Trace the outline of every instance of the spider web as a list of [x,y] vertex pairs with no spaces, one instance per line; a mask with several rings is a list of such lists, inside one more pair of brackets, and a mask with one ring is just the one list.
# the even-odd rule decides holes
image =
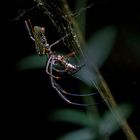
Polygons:
[[66,47],[67,45],[67,47],[71,52],[75,52],[75,55],[76,57],[81,54],[83,55],[83,51],[82,51],[80,43],[75,30],[72,23],[71,22],[69,18],[70,17],[76,17],[80,15],[80,13],[92,7],[94,5],[92,4],[88,5],[87,7],[83,7],[78,10],[73,11],[73,13],[66,13],[68,14],[67,16],[61,7],[60,6],[60,2],[59,4],[57,0],[35,0],[33,1],[37,4],[33,6],[33,7],[26,10],[25,9],[19,10],[18,15],[13,19],[10,21],[15,21],[20,19],[24,17],[24,15],[26,15],[33,10],[37,8],[36,7],[42,11],[43,11],[43,14],[50,18],[51,21],[57,30],[61,38],[63,38],[63,42]]
[[[79,12],[75,11],[74,13],[67,13],[70,15],[65,14],[65,12],[61,7],[57,0],[34,0],[37,5],[38,8],[43,11],[44,15],[45,15],[50,18],[50,19],[60,35],[63,40],[63,41],[65,45],[70,51],[75,53],[75,63],[80,64],[81,64],[81,60],[83,64],[84,62],[84,54],[82,48],[81,50],[81,45],[75,30],[72,23],[71,22],[69,18],[71,16],[75,16],[73,17],[80,15],[80,11],[81,12],[91,7],[93,4],[88,5],[87,7],[83,8],[80,9]],[[89,80],[90,83],[93,83],[93,80]],[[87,66],[85,69],[88,69]],[[85,71],[87,70],[83,70]]]
[[[80,13],[88,8],[90,8],[93,4],[90,5],[84,8],[83,8],[78,12],[72,13],[74,14],[66,15],[65,13],[60,7],[59,3],[55,0],[35,0],[35,1],[37,4],[38,8],[39,8],[44,11],[42,12],[49,17],[53,24],[56,28],[61,37],[68,36],[64,38],[63,41],[66,46],[71,52],[75,52],[75,57],[78,61],[78,63],[80,63],[79,56],[82,55],[80,56],[84,57],[82,49],[77,36],[76,33],[76,32],[69,18],[69,16],[74,16],[74,17],[79,15]],[[89,79],[90,84],[89,85],[92,89],[93,90],[98,92],[98,91],[93,80],[94,79]],[[87,67],[83,70],[83,71],[87,70]],[[78,75],[74,78],[78,78],[79,76]],[[103,101],[104,100],[100,101],[103,102]],[[86,74],[87,76],[87,73]],[[81,82],[81,79],[80,80]]]
[[[82,52],[78,38],[74,30],[74,28],[70,21],[67,14],[66,16],[64,12],[62,9],[61,9],[58,2],[54,0],[35,0],[35,1],[40,9],[43,10],[44,14],[48,16],[52,22],[53,24],[56,28],[61,37],[68,36],[63,39],[64,44],[68,47],[70,51],[75,52],[75,56],[79,55],[81,52],[82,54]],[[76,13],[72,14],[74,15],[68,15],[71,16],[78,16],[82,10],[85,10],[86,8],[82,8],[80,12]],[[90,7],[86,7],[88,8]]]

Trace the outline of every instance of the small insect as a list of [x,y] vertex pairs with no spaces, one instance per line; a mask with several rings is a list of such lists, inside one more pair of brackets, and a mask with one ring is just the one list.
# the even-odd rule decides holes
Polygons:
[[33,27],[30,20],[26,21],[25,20],[25,25],[31,39],[32,40],[35,42],[35,46],[37,53],[39,56],[46,55],[48,56],[48,58],[46,66],[46,72],[50,77],[52,87],[55,89],[62,99],[71,104],[83,106],[87,106],[89,104],[85,104],[73,102],[68,99],[67,100],[66,94],[72,96],[92,96],[97,93],[81,94],[76,94],[65,91],[56,81],[57,79],[61,79],[64,78],[64,74],[71,75],[72,75],[78,72],[84,65],[78,66],[80,65],[75,65],[71,63],[70,62],[70,58],[74,56],[75,54],[76,53],[72,52],[66,55],[58,54],[54,51],[52,51],[51,47],[62,41],[63,41],[64,38],[68,36],[68,35],[65,36],[50,45],[48,44],[47,39],[45,35],[45,29],[44,27],[36,26]]
[[[65,37],[62,38],[51,45],[48,44],[47,41],[45,34],[45,29],[44,27],[34,26],[34,28],[33,28],[31,23],[29,19],[28,23],[26,20],[25,23],[25,24],[31,39],[35,42],[35,46],[37,53],[39,56],[46,55],[48,56],[48,61],[46,66],[46,70],[47,74],[48,74],[56,79],[59,79],[63,77],[54,76],[53,74],[52,74],[50,69],[52,69],[58,73],[66,73],[70,75],[75,73],[80,70],[82,66],[79,66],[71,64],[69,60],[70,60],[70,57],[74,55],[74,52],[73,52],[69,54],[64,56],[64,55],[57,54],[57,53],[52,51],[51,48],[53,46],[63,40]],[[31,31],[30,29],[31,26]],[[31,32],[32,29],[32,34]]]

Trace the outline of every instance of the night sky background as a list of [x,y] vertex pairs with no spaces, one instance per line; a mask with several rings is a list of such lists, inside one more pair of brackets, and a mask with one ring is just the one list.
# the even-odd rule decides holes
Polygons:
[[[42,140],[45,139],[53,140],[67,129],[67,130],[71,129],[63,124],[55,124],[49,121],[49,113],[54,110],[61,108],[71,108],[82,109],[82,108],[69,105],[62,100],[52,88],[48,77],[45,72],[45,68],[22,71],[17,69],[16,65],[22,58],[36,53],[34,49],[34,43],[30,40],[24,25],[24,20],[28,17],[24,16],[18,20],[13,20],[17,17],[19,10],[33,7],[33,2],[28,0],[15,0],[9,1],[2,2],[1,6],[4,8],[1,13],[2,14],[1,25],[2,34],[1,41],[2,41],[1,46],[1,88],[2,112],[3,119],[1,119],[2,127],[4,136],[16,139],[37,138]],[[128,120],[129,123],[136,136],[140,138],[140,116],[139,112],[140,100],[140,39],[140,13],[139,4],[135,1],[127,1],[113,0],[115,1],[107,0],[96,4],[96,5],[87,11],[87,38],[99,29],[108,25],[112,25],[116,26],[118,33],[114,47],[108,58],[102,66],[100,70],[103,76],[107,82],[118,104],[120,103],[127,102],[131,104],[133,108],[133,112]],[[45,21],[46,26],[50,28],[47,29],[48,35],[48,40],[51,42],[57,41],[58,37],[53,26],[48,17]],[[30,16],[35,24],[44,25],[44,18],[38,11],[30,12]],[[119,137],[119,135],[115,135],[113,139]],[[70,1],[71,6],[73,7],[73,1]],[[91,3],[95,1],[90,0],[87,2]]]

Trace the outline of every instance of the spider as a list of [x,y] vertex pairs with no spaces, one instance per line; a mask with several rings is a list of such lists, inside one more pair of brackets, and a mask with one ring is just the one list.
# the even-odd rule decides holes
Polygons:
[[[78,72],[84,65],[78,66],[80,65],[75,65],[71,63],[70,62],[70,57],[74,56],[75,54],[76,53],[72,52],[66,55],[58,54],[54,51],[51,50],[52,46],[53,46],[61,41],[63,41],[64,38],[68,36],[68,35],[65,36],[50,45],[48,44],[47,39],[45,35],[45,27],[35,26],[33,27],[30,20],[24,22],[29,35],[32,41],[33,40],[35,42],[35,46],[37,53],[39,56],[46,55],[48,56],[48,60],[46,66],[46,72],[50,77],[51,84],[54,89],[56,90],[60,97],[68,103],[75,105],[84,106],[90,105],[88,104],[84,104],[70,101],[65,95],[76,96],[78,97],[83,96],[92,96],[97,93],[81,94],[76,94],[65,91],[56,81],[56,80],[64,78],[64,74],[72,75]],[[55,74],[59,74],[59,76],[57,75]]]

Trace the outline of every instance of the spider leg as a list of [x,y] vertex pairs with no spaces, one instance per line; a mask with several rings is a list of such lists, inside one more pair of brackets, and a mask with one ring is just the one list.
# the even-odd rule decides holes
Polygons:
[[[85,94],[82,95],[74,94],[67,92],[64,90],[62,88],[59,84],[57,84],[53,77],[54,76],[50,76],[51,83],[52,87],[56,90],[59,96],[65,101],[70,104],[76,105],[79,106],[87,106],[96,105],[99,103],[91,104],[84,104],[70,101],[65,95],[68,94],[66,95],[77,96],[92,96],[98,93],[90,93],[85,95]],[[53,75],[52,70],[53,65],[51,62],[50,67],[50,71],[51,75]],[[100,103],[103,101],[99,102]]]
[[[46,72],[52,77],[56,79],[60,79],[62,77],[58,77],[54,76],[52,71],[54,68],[53,67],[53,61],[55,56],[51,55],[53,56],[50,56],[49,60],[48,60],[46,68]],[[58,84],[53,80],[55,84],[56,87],[59,88],[62,93],[73,96],[92,96],[96,94],[98,94],[98,92],[85,94],[76,94],[67,92]],[[67,70],[63,69],[65,70],[61,70],[55,69],[57,72],[64,72]],[[50,71],[49,69],[50,67]]]
[[64,67],[64,69],[60,69],[56,68],[53,66],[54,64],[55,58],[56,56],[55,55],[51,55],[49,58],[48,63],[47,61],[46,72],[47,74],[54,77],[56,79],[60,79],[63,77],[52,75],[54,74],[51,74],[49,69],[50,65],[51,64],[52,64],[52,69],[57,72],[60,73],[64,73],[68,71],[68,67]]
[[69,58],[74,56],[75,54],[74,50],[73,52],[70,53],[65,55],[65,56],[68,60]]
[[[30,37],[33,41],[35,41],[34,37],[32,36],[30,27],[29,26],[28,22],[25,20],[25,25],[28,32],[28,33]],[[30,22],[30,21],[29,21]],[[31,24],[31,23],[30,23]]]
[[88,96],[92,96],[98,94],[98,92],[90,93],[84,94],[78,93],[80,94],[68,92],[63,89],[60,85],[55,82],[54,82],[57,88],[64,94],[72,96],[80,97],[85,96],[85,97]]
[[67,69],[60,70],[56,68],[53,67],[53,71],[54,70],[59,73],[65,73]]
[[64,37],[65,39],[68,35],[67,33],[65,36],[55,42],[49,46],[50,48],[55,45],[64,40]]
[[80,66],[75,66],[77,67],[76,70],[70,75],[73,75],[79,71],[82,70],[80,69],[86,65],[84,64]]
[[[84,103],[86,104],[82,103],[79,103],[71,101],[65,96],[63,91],[60,89],[58,89],[60,88],[56,86],[59,84],[56,84],[56,83],[53,78],[54,77],[49,77],[51,78],[51,82],[52,86],[57,92],[60,97],[65,101],[70,104],[79,106],[83,106],[83,107],[95,105],[99,104],[105,101],[97,102],[99,103],[88,104]],[[70,94],[69,92],[69,94],[73,96],[73,94]]]
[[60,97],[64,100],[69,103],[71,103],[60,91],[55,85],[56,82],[55,82],[53,78],[55,78],[51,75],[53,75],[52,71],[53,65],[53,63],[50,63],[50,71],[49,69],[50,73],[50,78],[52,87],[57,91]]
[[[65,101],[70,104],[81,106],[89,106],[86,104],[82,104],[73,102],[66,98],[61,91],[56,85],[56,83],[53,78],[53,76],[50,76],[51,83],[52,87],[56,90],[59,96]],[[53,67],[51,63],[50,65],[50,69],[51,75],[53,75],[52,72],[52,67]]]
[[49,67],[53,67],[53,63],[55,56],[56,55],[51,55],[48,60],[46,67],[46,73],[50,76],[56,79],[61,79],[61,77],[53,75],[51,71],[50,73]]

